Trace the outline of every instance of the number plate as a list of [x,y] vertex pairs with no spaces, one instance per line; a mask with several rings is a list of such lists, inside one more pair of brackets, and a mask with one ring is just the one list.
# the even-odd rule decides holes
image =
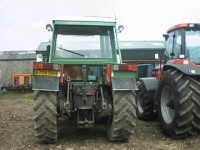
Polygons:
[[34,75],[41,76],[58,76],[58,71],[52,70],[34,70]]

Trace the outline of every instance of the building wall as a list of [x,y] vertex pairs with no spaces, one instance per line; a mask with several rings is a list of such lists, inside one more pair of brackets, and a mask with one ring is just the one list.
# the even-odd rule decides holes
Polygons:
[[33,62],[36,60],[19,60],[11,61],[8,60],[4,61],[0,61],[0,87],[5,81],[8,84],[13,84],[11,83],[12,81],[12,74],[32,74]]

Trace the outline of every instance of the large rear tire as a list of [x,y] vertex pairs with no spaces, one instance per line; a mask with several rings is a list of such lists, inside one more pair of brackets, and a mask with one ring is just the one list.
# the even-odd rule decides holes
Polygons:
[[136,112],[135,99],[136,95],[135,92],[131,91],[113,91],[113,107],[112,120],[110,124],[108,125],[107,130],[108,139],[112,141],[120,141],[125,142],[123,141],[128,141],[131,136],[134,132],[134,131],[136,124],[135,125],[136,117]]
[[159,96],[160,100],[158,102],[158,109],[159,119],[161,123],[161,126],[165,134],[173,138],[184,138],[190,135],[191,128],[191,124],[193,119],[192,108],[193,110],[193,103],[191,99],[192,93],[192,92],[189,87],[189,81],[188,77],[177,70],[167,70],[162,77],[158,88],[160,88],[160,92],[158,96]]
[[34,110],[34,127],[35,137],[36,143],[55,143],[57,140],[57,113],[56,108],[57,110],[56,92],[42,91],[35,91],[34,94],[35,105]]
[[151,119],[155,118],[154,107],[154,94],[147,93],[147,91],[143,82],[140,82],[138,86],[139,88],[139,94],[138,92],[136,100],[137,104],[137,108],[136,113],[138,118],[142,120],[153,120]]
[[198,132],[199,134],[200,132],[200,82],[192,78],[191,77],[191,82],[190,87],[193,92],[192,98],[193,104],[194,102],[193,114],[194,118],[192,122],[193,132],[194,133]]

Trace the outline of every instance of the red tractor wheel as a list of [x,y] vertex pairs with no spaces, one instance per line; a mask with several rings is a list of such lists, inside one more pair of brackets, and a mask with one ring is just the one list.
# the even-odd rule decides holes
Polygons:
[[181,73],[180,71],[176,70],[167,70],[162,77],[158,88],[160,88],[159,96],[160,100],[158,102],[158,111],[159,119],[161,123],[161,126],[165,134],[173,138],[184,138],[188,136],[191,130],[191,125],[193,118],[192,109],[193,111],[193,103],[191,99],[192,93],[192,92],[189,87],[190,82],[187,76]]

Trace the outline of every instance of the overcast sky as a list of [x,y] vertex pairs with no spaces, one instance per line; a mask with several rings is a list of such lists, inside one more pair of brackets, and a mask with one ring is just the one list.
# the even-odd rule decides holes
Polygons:
[[120,41],[135,40],[163,40],[162,35],[170,27],[178,23],[195,22],[200,22],[200,4],[199,0],[0,0],[0,34],[1,38],[0,42],[0,51],[11,50],[35,50],[40,42],[47,42],[50,38],[50,33],[46,31],[45,27],[47,23],[51,22],[51,20],[57,16],[101,16],[112,17],[116,16],[118,23],[123,25],[125,29],[119,36]]

